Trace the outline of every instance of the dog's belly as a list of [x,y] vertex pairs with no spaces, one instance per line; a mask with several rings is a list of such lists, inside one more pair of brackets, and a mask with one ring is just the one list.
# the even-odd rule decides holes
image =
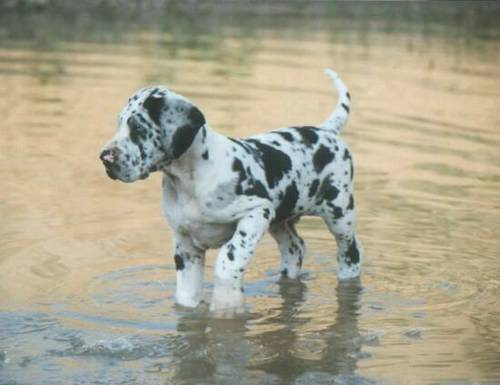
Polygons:
[[189,223],[185,223],[180,226],[179,230],[190,237],[195,246],[201,249],[219,248],[233,236],[237,224],[225,224],[205,222],[191,222]]

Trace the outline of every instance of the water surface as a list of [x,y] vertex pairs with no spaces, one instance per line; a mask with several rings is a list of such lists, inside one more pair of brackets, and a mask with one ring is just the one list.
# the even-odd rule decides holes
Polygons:
[[[185,6],[136,10],[69,8],[16,13],[2,9],[0,28],[0,108],[2,115],[0,147],[0,384],[500,384],[500,48],[499,7],[491,3],[378,6],[318,3],[300,7],[296,4],[212,7],[191,2]],[[248,315],[234,320],[212,320],[204,310],[188,311],[174,305],[175,268],[171,256],[171,236],[160,212],[160,174],[132,185],[108,180],[96,155],[115,130],[117,115],[131,93],[147,84],[164,84],[196,102],[214,128],[230,136],[244,136],[287,125],[313,125],[322,122],[334,105],[337,97],[322,70],[331,66],[343,76],[353,95],[352,116],[343,135],[355,154],[359,232],[366,254],[362,279],[347,283],[336,282],[335,243],[321,220],[304,217],[298,228],[309,246],[302,276],[298,282],[278,282],[279,253],[271,238],[266,235],[247,274]],[[206,293],[209,299],[215,253],[209,254]]]

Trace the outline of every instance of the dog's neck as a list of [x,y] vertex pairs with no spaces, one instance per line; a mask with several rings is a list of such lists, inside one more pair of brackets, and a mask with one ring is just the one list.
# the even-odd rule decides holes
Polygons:
[[203,169],[202,165],[214,160],[217,157],[219,148],[226,148],[228,147],[221,145],[229,140],[226,137],[218,133],[205,124],[198,131],[192,143],[186,151],[178,158],[173,160],[161,169],[167,176],[182,177],[184,180],[187,176],[190,179],[194,178],[195,170],[199,169]]

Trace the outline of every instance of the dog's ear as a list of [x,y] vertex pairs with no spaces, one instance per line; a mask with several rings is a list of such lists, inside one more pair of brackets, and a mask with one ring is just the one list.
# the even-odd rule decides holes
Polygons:
[[187,123],[176,129],[173,135],[172,140],[173,157],[178,158],[189,148],[193,141],[200,128],[205,124],[205,117],[197,107],[191,106],[187,113]]

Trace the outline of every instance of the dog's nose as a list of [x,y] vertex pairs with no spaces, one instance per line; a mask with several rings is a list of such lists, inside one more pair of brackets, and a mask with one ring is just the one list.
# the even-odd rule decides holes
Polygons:
[[106,149],[101,152],[100,157],[99,157],[106,167],[110,167],[111,166],[116,162],[117,158],[116,150],[112,149]]

